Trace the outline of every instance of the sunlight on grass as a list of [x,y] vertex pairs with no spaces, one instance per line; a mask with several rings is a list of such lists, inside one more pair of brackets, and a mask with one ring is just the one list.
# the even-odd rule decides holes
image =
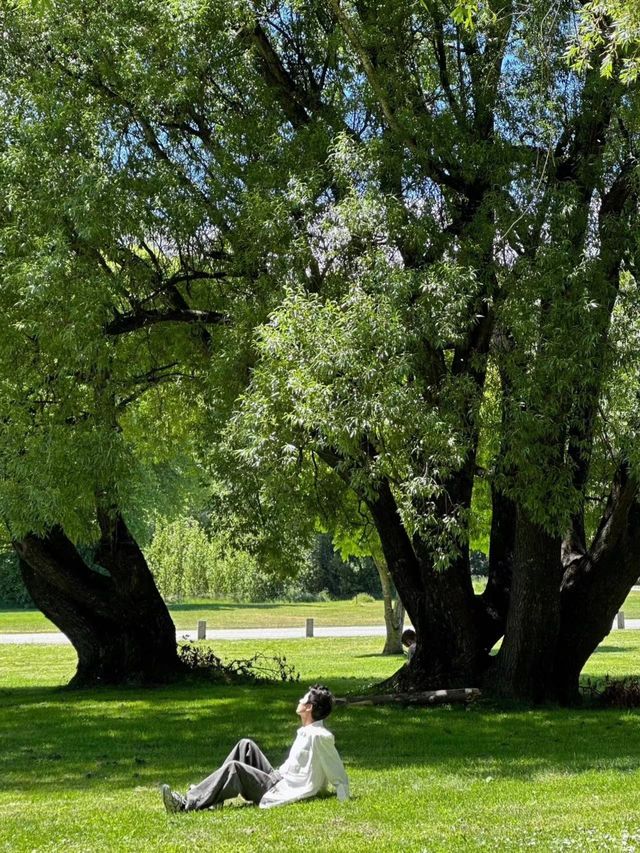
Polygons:
[[[223,629],[273,627],[299,627],[303,629],[307,617],[314,617],[318,626],[353,625],[384,625],[382,601],[357,603],[351,600],[343,601],[300,603],[259,603],[247,604],[225,601],[196,600],[169,604],[169,610],[177,630],[196,630],[198,620],[207,620],[208,628]],[[48,632],[58,630],[39,610],[0,609],[0,633],[27,632]]]
[[[471,708],[409,709],[382,707],[337,708],[330,722],[352,781],[353,799],[341,807],[333,797],[266,812],[251,808],[167,817],[162,808],[157,785],[166,780],[181,790],[211,770],[240,735],[253,736],[276,762],[282,760],[298,724],[293,711],[300,689],[315,680],[327,682],[338,694],[359,689],[393,672],[401,659],[380,657],[380,638],[353,639],[215,643],[216,651],[227,659],[260,651],[283,654],[300,669],[302,683],[255,687],[171,686],[148,691],[107,689],[72,691],[58,689],[74,672],[74,651],[63,647],[0,647],[0,731],[3,747],[0,799],[0,849],[15,851],[184,851],[199,849],[229,851],[324,851],[591,850],[632,850],[640,837],[637,757],[640,744],[637,712],[545,709],[500,711],[481,703]],[[637,673],[640,668],[640,631],[612,634],[589,662],[586,672],[592,677]]]

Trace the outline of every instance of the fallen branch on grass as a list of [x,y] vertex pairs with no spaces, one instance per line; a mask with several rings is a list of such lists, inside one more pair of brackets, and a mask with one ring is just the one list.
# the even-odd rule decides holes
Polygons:
[[343,705],[373,705],[386,704],[419,705],[449,704],[465,702],[471,702],[477,699],[482,694],[478,688],[458,688],[460,689],[441,690],[407,693],[355,696],[350,696],[342,698],[336,698],[336,704]]

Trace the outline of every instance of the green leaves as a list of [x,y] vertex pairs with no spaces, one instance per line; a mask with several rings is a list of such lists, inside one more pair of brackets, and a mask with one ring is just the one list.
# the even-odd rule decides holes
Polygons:
[[456,23],[468,29],[473,28],[473,20],[474,16],[478,10],[479,4],[476,0],[459,0],[455,5],[451,13],[452,20]]
[[[373,499],[382,481],[389,483],[408,532],[420,536],[441,567],[465,543],[469,497],[449,501],[452,477],[473,477],[475,458],[528,506],[532,517],[560,527],[578,500],[565,450],[585,398],[602,393],[617,447],[628,447],[635,404],[627,404],[636,375],[627,350],[601,373],[611,259],[599,211],[615,197],[621,161],[633,155],[637,123],[633,89],[622,106],[606,78],[589,88],[563,64],[570,18],[534,2],[514,22],[493,3],[381,3],[373,16],[352,8],[358,44],[322,3],[277,4],[261,10],[224,0],[115,2],[87,11],[81,0],[3,9],[0,179],[6,203],[0,220],[0,305],[7,328],[0,345],[0,466],[6,478],[3,504],[20,530],[61,519],[75,531],[88,530],[95,492],[108,487],[146,524],[160,507],[167,516],[202,498],[200,478],[225,484],[215,501],[247,548],[276,556],[289,536],[292,555],[319,522],[331,529],[349,487],[361,502]],[[581,34],[588,52],[571,46],[576,62],[602,61],[604,74],[632,73],[636,17],[632,4],[586,4]],[[230,320],[223,327],[163,321],[181,311],[218,312]],[[631,203],[611,228],[627,241],[636,215]],[[111,321],[128,321],[127,334],[105,334]],[[605,12],[614,14],[615,34],[602,26]],[[487,357],[493,378],[485,387]]]
[[582,5],[579,14],[577,33],[566,54],[569,63],[580,72],[592,67],[599,67],[601,75],[606,78],[618,77],[622,83],[630,85],[636,81],[640,72],[640,8],[634,0],[593,0]]

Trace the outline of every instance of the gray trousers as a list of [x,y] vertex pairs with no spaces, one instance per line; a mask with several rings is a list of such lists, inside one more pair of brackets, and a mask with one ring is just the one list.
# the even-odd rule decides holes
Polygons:
[[240,795],[246,799],[258,804],[265,793],[273,787],[281,778],[257,745],[251,739],[242,739],[236,744],[220,767],[186,794],[186,810],[200,810]]

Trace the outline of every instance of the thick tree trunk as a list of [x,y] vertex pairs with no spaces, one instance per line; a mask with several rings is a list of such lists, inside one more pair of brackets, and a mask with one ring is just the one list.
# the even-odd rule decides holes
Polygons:
[[401,522],[396,504],[388,484],[382,483],[376,499],[369,504],[381,543],[385,559],[396,588],[416,631],[417,639],[416,650],[410,663],[397,672],[388,682],[389,687],[398,690],[424,690],[474,686],[479,680],[483,665],[483,651],[480,643],[467,553],[463,552],[457,560],[444,571],[437,571],[429,560],[427,549],[416,539],[412,542]]
[[541,702],[548,698],[552,688],[554,661],[560,629],[560,588],[563,573],[560,538],[549,534],[518,508],[517,514],[514,569],[509,609],[504,640],[501,648],[487,675],[487,683],[498,694],[526,701]]
[[382,654],[387,655],[401,654],[403,650],[401,638],[404,621],[404,607],[400,598],[396,593],[395,600],[393,595],[394,585],[390,574],[383,557],[374,557],[373,559],[380,578],[383,594],[384,614],[386,634],[385,642]]
[[572,560],[566,568],[561,588],[561,625],[554,665],[555,697],[565,705],[579,701],[579,676],[584,665],[599,644],[610,632],[614,618],[640,574],[640,505],[637,500],[637,483],[622,469],[618,475],[601,524],[589,552]]
[[100,574],[89,567],[60,528],[54,528],[44,537],[30,534],[13,544],[20,557],[24,582],[37,606],[71,641],[78,655],[78,667],[71,686],[103,684],[156,683],[172,680],[182,669],[177,653],[174,627],[165,605],[158,592],[143,555],[120,516],[112,522],[102,521],[103,535],[96,561],[110,573]]
[[416,650],[407,669],[410,684],[421,689],[445,689],[476,686],[480,680],[485,657],[481,644],[474,608],[474,597],[466,555],[462,555],[456,562],[444,571],[439,572],[430,567],[424,570],[425,607],[414,614],[407,608],[417,635]]

